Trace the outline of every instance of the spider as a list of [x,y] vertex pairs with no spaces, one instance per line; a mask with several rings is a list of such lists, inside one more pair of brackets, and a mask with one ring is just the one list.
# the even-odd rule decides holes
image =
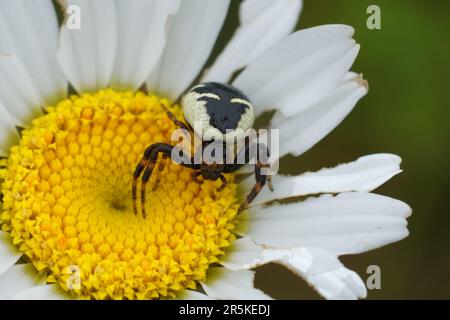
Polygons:
[[[244,147],[237,151],[233,161],[227,164],[225,160],[209,162],[202,159],[201,163],[195,163],[195,156],[188,155],[181,152],[182,161],[177,163],[193,170],[192,177],[195,182],[201,184],[200,175],[205,180],[222,180],[222,185],[216,190],[221,191],[227,186],[227,181],[223,173],[232,173],[241,168],[251,160],[250,151],[252,147],[265,148],[265,155],[270,155],[267,146],[253,142],[248,135],[240,136],[236,132],[246,132],[252,128],[254,120],[254,108],[250,101],[239,89],[227,84],[212,82],[200,84],[190,89],[181,97],[181,103],[186,123],[177,119],[166,107],[162,106],[170,119],[176,126],[192,135],[201,137],[201,149],[193,152],[202,152],[213,144],[223,149],[223,156],[228,151],[226,142],[230,139],[244,139]],[[141,208],[143,216],[145,217],[146,186],[151,176],[159,155],[162,154],[165,158],[170,157],[176,146],[165,143],[156,143],[149,146],[145,151],[142,159],[137,166],[133,175],[132,192],[134,214],[138,214],[136,199],[137,199],[137,184],[141,174]],[[269,190],[273,190],[270,177],[263,174],[261,169],[270,166],[267,161],[263,161],[260,152],[256,152],[255,175],[256,182],[244,201],[238,209],[238,213],[247,208],[268,181]],[[196,127],[200,123],[200,130]]]

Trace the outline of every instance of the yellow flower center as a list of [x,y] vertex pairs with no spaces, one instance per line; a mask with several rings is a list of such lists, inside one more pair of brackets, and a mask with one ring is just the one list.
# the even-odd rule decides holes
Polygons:
[[[167,159],[157,161],[165,164],[163,170],[155,169],[147,188],[146,217],[133,215],[131,192],[132,174],[146,147],[157,142],[168,142],[175,127],[160,105],[170,106],[168,100],[140,92],[118,92],[108,89],[96,93],[72,97],[46,109],[46,114],[34,120],[30,127],[23,130],[20,144],[11,148],[10,156],[5,161],[1,174],[3,199],[2,230],[10,233],[15,244],[40,272],[46,272],[48,282],[57,282],[65,291],[83,298],[104,299],[140,299],[174,297],[185,288],[195,289],[198,281],[204,280],[208,267],[215,262],[235,237],[231,232],[234,227],[233,219],[238,211],[237,188],[232,176],[228,176],[230,183],[221,193],[215,190],[221,185],[220,181],[205,181],[201,186],[192,180],[191,171],[178,165]],[[178,118],[182,119],[180,107],[171,108]],[[159,182],[156,189],[152,191],[157,179]]]

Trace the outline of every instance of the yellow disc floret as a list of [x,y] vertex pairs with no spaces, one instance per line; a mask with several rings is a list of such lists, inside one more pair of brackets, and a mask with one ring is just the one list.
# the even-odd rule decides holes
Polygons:
[[[3,196],[2,230],[11,234],[14,243],[39,272],[47,273],[47,282],[55,282],[72,295],[96,299],[141,299],[174,297],[183,290],[196,288],[197,281],[204,280],[208,267],[215,262],[235,237],[231,232],[234,227],[233,220],[237,210],[236,185],[230,175],[228,186],[221,192],[215,191],[221,182],[205,181],[201,186],[191,180],[192,171],[175,164],[169,159],[158,161],[165,164],[162,170],[156,170],[149,183],[146,206],[147,217],[135,216],[132,209],[131,190],[132,174],[146,147],[157,142],[169,142],[174,126],[160,105],[170,106],[168,100],[140,92],[118,92],[108,89],[96,93],[72,97],[46,109],[46,114],[34,120],[28,128],[23,130],[20,144],[11,148],[10,157],[2,162],[5,166],[0,170]],[[181,119],[181,110],[174,106],[173,112]],[[154,191],[151,186],[156,184],[156,180],[160,181]]]

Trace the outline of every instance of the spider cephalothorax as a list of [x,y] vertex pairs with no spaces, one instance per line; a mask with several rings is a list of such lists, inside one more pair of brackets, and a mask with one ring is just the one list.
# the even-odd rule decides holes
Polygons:
[[[222,183],[218,190],[222,190],[226,186],[227,181],[223,173],[235,172],[249,162],[252,158],[256,158],[255,165],[255,173],[256,183],[244,202],[240,205],[239,211],[246,209],[266,183],[268,176],[261,173],[261,168],[268,166],[268,159],[261,159],[261,154],[269,155],[267,147],[252,140],[247,133],[252,129],[254,118],[254,108],[249,99],[238,89],[226,84],[210,82],[200,84],[192,88],[182,97],[181,102],[186,123],[179,120],[169,111],[165,108],[170,119],[179,127],[202,141],[200,150],[195,150],[194,153],[201,152],[203,156],[206,149],[214,145],[221,149],[223,157],[217,161],[208,161],[204,159],[199,163],[195,161],[197,157],[186,154],[182,154],[183,161],[176,161],[181,165],[194,170],[192,177],[196,182],[201,183],[200,176],[206,180],[215,180],[220,179]],[[164,143],[156,143],[146,149],[143,158],[137,166],[134,175],[132,191],[134,212],[137,214],[136,200],[137,196],[137,180],[142,174],[141,199],[141,210],[145,217],[145,210],[146,184],[149,180],[158,158],[159,153],[169,157],[176,146]],[[243,144],[243,148],[237,149],[231,148],[236,152],[231,161],[227,162],[227,154],[230,150],[228,143],[231,141]],[[251,150],[258,150],[255,155],[251,155]],[[265,149],[263,153],[259,152],[261,147]],[[256,142],[256,148],[252,148]]]

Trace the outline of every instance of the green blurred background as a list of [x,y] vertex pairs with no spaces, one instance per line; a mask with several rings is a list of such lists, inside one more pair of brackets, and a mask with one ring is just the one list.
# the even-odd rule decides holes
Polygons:
[[[381,290],[369,290],[368,299],[450,299],[450,213],[446,201],[450,187],[449,158],[450,90],[448,81],[450,72],[450,1],[400,0],[369,1],[363,0],[305,0],[299,23],[299,29],[325,24],[341,23],[353,26],[356,31],[355,38],[361,45],[360,54],[352,70],[364,74],[370,85],[370,92],[339,127],[312,149],[297,159],[292,157],[281,163],[281,170],[296,173],[315,170],[354,160],[363,155],[384,152],[401,155],[403,172],[374,192],[403,200],[414,209],[409,221],[410,236],[403,241],[360,255],[342,257],[342,261],[366,280],[368,276],[366,270],[369,265],[378,265],[381,269]],[[257,269],[256,285],[278,299],[316,299],[321,298],[301,280],[282,267],[275,265],[269,265]],[[216,55],[231,36],[238,23],[238,0],[232,0],[231,13],[215,49]],[[381,30],[369,30],[366,26],[368,5],[377,4],[381,9]]]

